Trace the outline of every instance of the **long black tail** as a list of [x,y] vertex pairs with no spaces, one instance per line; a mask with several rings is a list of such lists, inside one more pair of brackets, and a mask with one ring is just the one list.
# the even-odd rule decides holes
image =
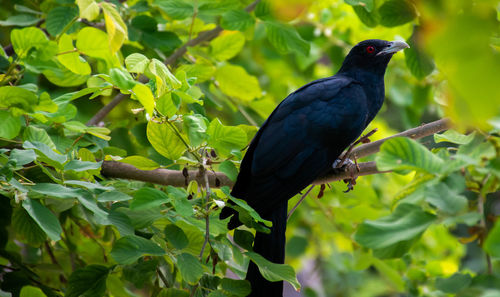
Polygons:
[[[274,263],[283,264],[285,257],[285,246],[286,240],[285,233],[286,229],[287,207],[287,201],[284,201],[269,215],[263,218],[272,221],[273,225],[270,234],[268,234],[257,232],[254,242],[253,250]],[[252,262],[250,262],[246,278],[251,283],[252,291],[249,297],[283,297],[283,281],[271,282],[265,279],[260,273],[257,266]]]

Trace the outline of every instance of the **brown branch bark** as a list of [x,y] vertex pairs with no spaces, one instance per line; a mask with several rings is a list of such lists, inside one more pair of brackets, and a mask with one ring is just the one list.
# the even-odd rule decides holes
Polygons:
[[[157,169],[148,171],[144,170],[140,170],[129,164],[113,161],[104,161],[102,167],[101,173],[106,177],[111,178],[120,178],[181,187],[186,185],[186,181],[196,180],[200,184],[206,184],[202,174],[196,170],[190,170],[186,179],[181,171],[164,169]],[[450,120],[446,119],[442,119],[437,121],[422,125],[374,142],[362,145],[354,149],[351,155],[356,154],[356,158],[367,156],[378,152],[382,143],[391,138],[401,136],[417,139],[422,138],[448,129],[452,126]],[[353,165],[344,172],[336,172],[320,178],[314,181],[313,184],[322,184],[347,179],[353,177],[375,174],[386,173],[390,171],[378,171],[375,162],[366,162],[364,163],[359,163],[359,172]],[[209,180],[209,186],[213,188],[225,186],[232,187],[233,183],[225,174],[218,172],[211,172],[207,171],[206,173]]]
[[[204,42],[209,41],[213,39],[219,35],[224,29],[218,25],[217,27],[211,30],[200,33],[196,38],[190,40],[171,54],[164,62],[167,66],[171,66],[175,64],[177,60],[183,56],[187,51],[187,47],[192,47]],[[104,119],[107,115],[113,109],[120,103],[131,95],[126,95],[119,93],[112,100],[112,101],[100,109],[85,125],[90,126],[96,125]],[[252,11],[261,0],[256,0],[249,5],[244,9],[248,12]],[[146,80],[140,82],[147,82],[147,78]]]

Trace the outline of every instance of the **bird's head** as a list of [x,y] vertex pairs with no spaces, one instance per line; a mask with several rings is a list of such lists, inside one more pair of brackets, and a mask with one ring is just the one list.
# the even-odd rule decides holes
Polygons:
[[409,45],[402,41],[387,41],[375,39],[363,41],[354,46],[346,57],[339,72],[349,72],[354,70],[357,71],[361,70],[383,75],[388,64],[394,53],[395,53],[409,47]]

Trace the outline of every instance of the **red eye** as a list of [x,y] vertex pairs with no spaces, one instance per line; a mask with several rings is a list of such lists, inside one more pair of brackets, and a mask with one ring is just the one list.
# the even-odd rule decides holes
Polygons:
[[374,53],[375,52],[375,48],[372,46],[367,46],[366,48],[366,52],[370,54]]

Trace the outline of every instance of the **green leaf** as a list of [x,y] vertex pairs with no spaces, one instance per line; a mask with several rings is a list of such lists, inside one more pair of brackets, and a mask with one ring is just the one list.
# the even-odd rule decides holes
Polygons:
[[111,83],[119,88],[120,90],[125,91],[130,91],[137,83],[130,74],[130,73],[120,68],[111,68],[109,74],[111,79]]
[[182,229],[177,226],[173,224],[169,224],[165,226],[164,233],[166,238],[169,243],[173,245],[176,249],[180,250],[188,246],[189,242],[189,241],[186,235]]
[[65,54],[60,54],[56,57],[60,63],[71,71],[77,74],[83,75],[87,75],[91,74],[91,69],[88,63],[81,57],[80,57],[78,52],[68,52],[75,49],[72,38],[68,34],[63,34],[59,40],[58,48],[60,53],[64,53]]
[[75,198],[78,194],[75,189],[70,188],[62,186],[63,185],[48,183],[38,183],[30,187],[30,190],[39,194],[46,195],[53,198],[70,199]]
[[267,226],[270,227],[272,226],[272,222],[263,219],[253,208],[248,205],[246,201],[237,198],[230,195],[230,192],[229,187],[225,186],[221,188],[222,192],[227,195],[228,199],[232,201],[238,206],[246,210],[255,221],[263,223]]
[[310,46],[308,42],[304,40],[292,26],[277,22],[269,21],[264,23],[266,28],[267,36],[269,41],[277,50],[279,54],[298,53],[306,56],[309,54]]
[[190,295],[189,291],[185,290],[178,289],[174,288],[163,288],[160,292],[157,297],[190,297]]
[[56,150],[56,147],[54,143],[48,134],[44,129],[38,128],[32,125],[29,125],[24,131],[23,136],[24,140],[26,140],[32,142],[37,142],[42,143],[46,145],[53,150]]
[[56,216],[48,209],[37,201],[31,199],[27,199],[23,201],[22,206],[33,219],[39,226],[48,236],[52,240],[57,241],[61,239],[60,235],[62,232],[62,228]]
[[42,143],[25,141],[23,144],[23,148],[28,149],[34,149],[37,154],[37,160],[44,162],[58,169],[63,169],[63,165],[67,160],[67,156],[59,154],[55,152],[48,146]]
[[208,124],[208,120],[204,116],[197,114],[192,115],[187,115],[183,116],[183,121],[185,125],[191,146],[196,147],[203,143],[206,139],[207,135],[206,136],[206,131]]
[[12,139],[16,137],[19,133],[21,129],[21,118],[18,116],[14,116],[9,112],[5,110],[0,110],[0,122],[2,123],[0,126],[0,137],[7,139]]
[[297,280],[294,269],[290,265],[282,264],[276,264],[269,261],[260,255],[256,253],[252,252],[247,252],[247,254],[250,258],[258,267],[260,272],[264,278],[270,281],[279,281],[284,280],[290,283],[296,290],[300,290],[300,284]]
[[219,83],[221,91],[229,96],[238,98],[244,101],[249,101],[255,98],[259,98],[262,94],[259,83],[256,77],[248,74],[244,68],[240,66],[227,64],[223,66],[218,68],[216,72],[216,79]]
[[84,54],[91,57],[99,58],[107,60],[111,55],[109,44],[109,40],[108,35],[104,32],[98,29],[91,27],[85,27],[78,32],[76,42],[76,48]]
[[149,64],[146,70],[145,75],[151,79],[155,80],[157,91],[157,96],[160,97],[166,92],[171,90],[181,88],[182,84],[169,70],[162,62],[158,60],[153,58]]
[[255,8],[255,13],[256,17],[261,18],[259,19],[265,20],[272,19],[273,17],[271,9],[271,0],[261,0],[257,5]]
[[97,3],[93,0],[76,0],[76,2],[78,6],[80,14],[80,18],[87,19],[88,21],[92,21],[98,17],[100,9]]
[[240,150],[244,148],[248,143],[247,136],[244,130],[238,127],[228,126],[222,125],[220,121],[216,117],[210,124],[207,130],[207,133],[209,137],[208,142],[209,145],[217,150],[219,154],[225,155],[229,155],[232,150]]
[[471,284],[472,280],[471,276],[468,274],[464,274],[456,273],[448,278],[437,278],[435,284],[436,288],[441,291],[447,293],[451,294],[455,294],[462,290],[466,288]]
[[56,36],[60,34],[66,26],[67,26],[77,17],[79,13],[77,9],[73,7],[63,6],[57,6],[49,11],[47,15],[46,22],[46,29],[52,36]]
[[129,55],[125,60],[126,67],[129,72],[136,73],[144,73],[147,68],[150,61],[147,57],[141,54],[137,53],[132,53],[134,54]]
[[240,280],[225,278],[224,277],[221,281],[221,286],[223,290],[231,295],[241,296],[243,297],[249,295],[251,292],[251,286],[248,280]]
[[87,81],[88,77],[87,75],[79,75],[60,65],[60,67],[56,68],[52,68],[45,70],[42,72],[49,81],[54,84],[58,86],[65,87],[69,87],[78,86],[83,84]]
[[152,208],[157,208],[157,207],[170,201],[170,198],[163,192],[157,189],[146,187],[140,189],[134,194],[133,199],[130,204],[130,209],[135,210],[140,210]]
[[403,291],[405,288],[405,282],[400,272],[386,263],[386,262],[376,258],[372,258],[372,263],[375,268],[380,272],[380,274],[387,278],[396,288],[399,291]]
[[162,155],[167,158],[173,160],[177,160],[182,156],[186,149],[183,143],[168,124],[159,124],[149,120],[147,127],[147,137],[149,141],[155,150]]
[[247,250],[251,251],[254,240],[254,236],[251,232],[244,230],[236,229],[234,232],[234,241],[241,247]]
[[406,64],[409,69],[414,76],[419,79],[423,79],[432,72],[435,68],[434,61],[424,51],[423,47],[420,43],[422,33],[420,31],[419,27],[415,26],[414,30],[412,35],[407,41],[410,47],[404,51],[405,55]]
[[40,18],[32,15],[26,14],[19,14],[21,15],[17,15],[9,16],[6,20],[0,21],[0,26],[21,26],[23,27],[33,25],[40,21]]
[[133,95],[143,106],[145,110],[150,116],[154,114],[153,113],[155,105],[155,100],[152,92],[149,86],[141,84],[137,84],[132,88]]
[[121,47],[124,41],[128,39],[128,30],[126,25],[122,19],[119,13],[116,9],[114,5],[106,2],[101,2],[100,5],[104,14],[106,29],[108,33],[109,37],[109,46],[112,53],[116,53]]
[[232,162],[228,160],[224,160],[219,166],[218,170],[224,173],[231,181],[235,182],[238,174],[238,171],[236,167],[233,162]]
[[194,7],[189,3],[185,1],[179,0],[154,0],[154,4],[160,7],[161,11],[162,10],[173,19],[184,19],[193,15],[194,11]]
[[193,215],[193,208],[191,204],[187,198],[188,194],[185,190],[181,188],[177,188],[170,186],[167,187],[167,192],[170,197],[171,197],[171,201],[175,208],[178,213],[183,216],[186,217]]
[[361,6],[367,10],[369,12],[371,12],[373,9],[374,5],[374,1],[372,0],[344,0],[344,2],[350,5],[355,6]]
[[[442,211],[449,214],[456,214],[460,212],[466,208],[468,201],[466,197],[457,193],[456,189],[450,187],[443,182],[442,182],[426,189],[426,201],[432,204]],[[465,179],[464,182],[465,185]]]
[[468,135],[465,135],[460,133],[455,130],[448,130],[441,134],[434,134],[434,140],[436,143],[443,142],[448,142],[458,144],[467,144],[471,142],[474,138],[476,133],[472,133]]
[[193,284],[197,283],[201,278],[203,274],[203,267],[198,258],[188,253],[183,253],[177,256],[177,267],[178,267],[182,277],[187,283]]
[[133,198],[132,197],[122,192],[116,191],[111,191],[109,192],[104,192],[100,194],[97,196],[97,200],[100,202],[105,202],[124,201],[130,200]]
[[356,5],[352,7],[354,11],[358,17],[362,22],[362,23],[371,28],[375,27],[379,24],[375,16],[373,10],[372,12],[368,12],[366,8],[360,5]]
[[159,168],[160,166],[159,164],[152,160],[141,156],[130,156],[123,159],[119,160],[119,162],[126,163],[132,165],[137,168],[141,170],[153,170]]
[[33,27],[29,27],[21,29],[13,29],[11,32],[11,40],[14,50],[21,60],[26,58],[31,49],[34,48],[39,49],[46,45],[49,41],[41,29]]
[[25,286],[23,287],[22,288],[19,297],[47,297],[40,288],[35,287],[31,286]]
[[211,43],[212,50],[211,51],[214,58],[220,61],[228,60],[232,58],[238,54],[242,49],[244,45],[245,41],[245,37],[242,32],[235,31],[233,32],[228,32],[217,37]]
[[5,86],[0,88],[0,108],[10,108],[15,107],[21,109],[25,111],[32,111],[34,106],[38,103],[37,96],[32,92],[20,87],[12,86]]
[[103,161],[99,162],[82,161],[78,160],[72,160],[65,164],[64,169],[65,170],[72,170],[77,172],[81,172],[83,171],[100,169]]
[[380,249],[385,248],[397,243],[412,240],[420,236],[427,228],[431,224],[436,220],[436,216],[424,211],[418,206],[401,202],[391,215],[375,220],[368,220],[362,223],[358,229],[354,237],[357,242],[366,247],[374,249]]
[[36,155],[34,151],[32,150],[23,150],[13,149],[10,154],[9,159],[10,160],[14,160],[16,164],[17,167],[21,167],[32,162],[36,159]]
[[163,115],[168,117],[169,118],[176,114],[176,113],[180,106],[180,101],[178,96],[172,96],[172,93],[165,93],[164,95],[160,97],[156,103],[156,107],[159,112]]
[[46,239],[46,234],[27,212],[22,208],[15,208],[12,215],[12,223],[13,231],[15,231],[18,238],[22,239],[24,238],[28,244],[35,247],[39,247]]
[[405,137],[397,137],[388,140],[381,145],[380,152],[376,157],[377,167],[380,171],[391,170],[423,170],[430,173],[438,173],[442,171],[444,167],[444,161],[437,156],[430,152],[427,148],[416,141]]
[[393,27],[397,26],[402,25],[413,20],[417,16],[417,12],[414,6],[414,4],[407,0],[388,0],[381,5],[378,10],[380,17],[380,24],[387,27]]
[[220,22],[221,27],[227,30],[235,30],[244,31],[248,28],[255,24],[255,20],[249,13],[244,10],[230,10],[222,15],[221,24]]
[[106,290],[106,282],[109,272],[110,272],[110,268],[101,265],[97,265],[93,264],[76,270],[70,275],[68,282],[68,288],[65,297],[69,297],[92,296],[99,297],[104,295]]
[[497,221],[492,229],[489,231],[488,236],[485,241],[483,247],[486,252],[490,255],[494,257],[499,258],[500,256],[500,221]]
[[165,251],[159,246],[155,243],[142,237],[137,236],[133,235],[129,235],[119,239],[115,242],[111,251],[111,255],[114,259],[116,261],[121,264],[131,264],[144,255],[161,256],[165,254]]

